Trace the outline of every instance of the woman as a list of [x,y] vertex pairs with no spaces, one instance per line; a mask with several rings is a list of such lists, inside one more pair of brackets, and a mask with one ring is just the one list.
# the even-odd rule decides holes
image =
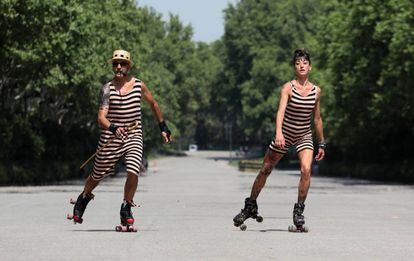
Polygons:
[[319,142],[318,151],[315,158],[318,162],[324,158],[326,144],[324,140],[322,119],[320,113],[320,105],[321,89],[309,81],[309,74],[311,70],[311,61],[309,53],[303,49],[298,49],[294,52],[292,64],[295,74],[295,79],[284,84],[281,90],[279,105],[276,117],[276,134],[268,149],[264,158],[262,167],[253,184],[250,197],[245,199],[245,207],[233,220],[235,226],[241,226],[242,231],[247,228],[243,223],[247,218],[251,217],[257,219],[260,223],[262,219],[258,214],[258,209],[256,200],[265,184],[267,178],[275,166],[286,153],[291,146],[295,146],[300,162],[300,168],[301,176],[298,188],[298,198],[293,211],[293,221],[298,231],[308,230],[303,226],[305,222],[303,214],[305,202],[310,185],[311,168],[314,150],[311,127],[311,117],[313,116],[315,131]]

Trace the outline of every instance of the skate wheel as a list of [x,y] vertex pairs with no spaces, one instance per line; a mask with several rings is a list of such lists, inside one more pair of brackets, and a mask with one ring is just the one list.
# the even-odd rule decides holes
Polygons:
[[67,214],[67,218],[68,220],[72,220],[73,219],[73,215],[69,214]]
[[241,230],[244,231],[248,228],[247,227],[245,224],[242,224],[240,227]]
[[234,226],[237,227],[239,227],[241,224],[234,222]]
[[77,201],[72,198],[70,198],[69,203],[71,204],[75,204],[76,202]]
[[296,232],[297,230],[296,226],[292,225],[291,224],[288,228],[288,231],[291,232]]
[[291,232],[302,232],[307,233],[309,231],[308,227],[304,226],[300,226],[298,227],[294,225],[290,225],[288,228],[288,231]]
[[137,228],[132,226],[128,227],[128,232],[137,232]]
[[117,232],[122,232],[122,227],[120,226],[116,226],[115,229]]
[[260,223],[263,222],[263,217],[261,216],[257,216],[256,219],[256,221]]

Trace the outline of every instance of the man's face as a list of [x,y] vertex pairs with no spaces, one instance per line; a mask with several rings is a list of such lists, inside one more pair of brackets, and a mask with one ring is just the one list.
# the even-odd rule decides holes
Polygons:
[[308,74],[311,68],[309,61],[302,57],[298,59],[295,62],[294,66],[296,75],[300,76],[304,76]]
[[112,67],[115,74],[115,77],[126,77],[128,74],[128,70],[129,72],[130,67],[129,63],[124,60],[114,60],[112,63]]

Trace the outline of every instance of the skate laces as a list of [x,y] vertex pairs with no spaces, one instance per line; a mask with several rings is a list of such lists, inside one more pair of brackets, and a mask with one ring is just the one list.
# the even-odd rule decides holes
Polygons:
[[302,214],[304,211],[305,206],[304,203],[296,203],[294,206],[294,212],[297,214],[302,215]]
[[141,206],[136,204],[132,201],[128,201],[124,200],[123,205],[124,207],[128,206],[133,207],[138,207],[136,206],[140,207]]

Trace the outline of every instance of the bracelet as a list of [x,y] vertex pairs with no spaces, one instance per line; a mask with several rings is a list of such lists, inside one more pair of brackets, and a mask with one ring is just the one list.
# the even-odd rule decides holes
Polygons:
[[161,132],[165,132],[169,135],[171,135],[171,132],[166,124],[166,123],[167,122],[163,121],[159,123],[159,127]]
[[109,127],[109,130],[114,134],[115,134],[117,129],[118,129],[119,126],[115,125],[116,124],[111,123]]
[[320,141],[318,145],[320,149],[321,149],[325,150],[327,145],[325,141]]

